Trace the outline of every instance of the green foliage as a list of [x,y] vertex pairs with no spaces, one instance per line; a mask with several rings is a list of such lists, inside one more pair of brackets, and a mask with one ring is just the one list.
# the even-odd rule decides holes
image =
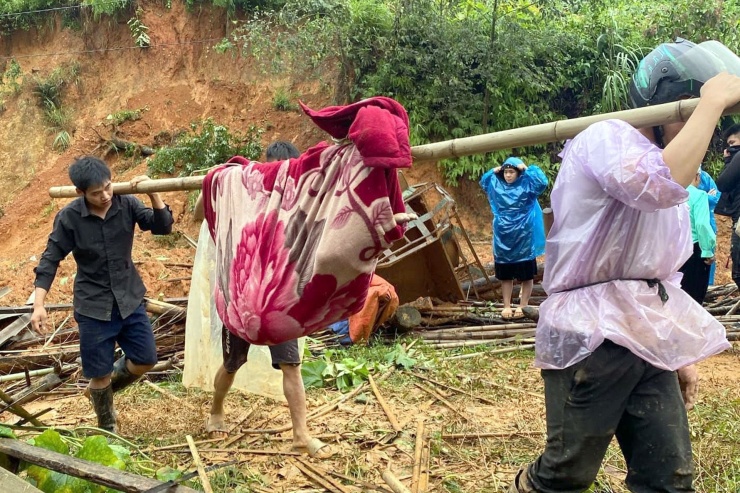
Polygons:
[[256,159],[262,154],[262,149],[259,139],[263,131],[255,126],[250,126],[246,134],[236,133],[231,133],[226,126],[216,124],[210,118],[199,123],[191,123],[190,132],[182,134],[177,137],[173,146],[160,148],[155,156],[149,160],[148,167],[153,174],[173,174],[179,171],[180,175],[188,176],[199,170],[204,170],[225,162],[236,154],[251,159]]
[[113,16],[123,11],[132,5],[132,0],[84,0],[79,4],[91,8],[94,18],[98,19],[102,16]]
[[44,106],[51,104],[56,107],[60,107],[64,88],[66,82],[61,68],[56,68],[49,76],[45,78],[37,76],[34,77],[34,87],[33,91],[37,98],[39,105]]
[[62,130],[57,133],[52,145],[52,148],[61,152],[65,151],[71,144],[71,136],[66,130]]
[[137,109],[130,110],[124,109],[113,113],[108,115],[105,119],[111,122],[116,127],[128,121],[136,121],[141,119],[143,112],[148,111],[149,107],[145,107]]
[[[9,428],[5,426],[0,425],[0,437],[3,438],[11,438],[15,439],[16,437],[11,428]],[[0,215],[1,218],[3,216],[1,215]]]
[[292,93],[285,88],[281,87],[275,93],[273,97],[272,104],[274,109],[281,111],[295,111],[298,107],[293,101],[294,97]]
[[349,350],[326,350],[321,357],[302,363],[302,375],[305,388],[333,387],[343,392],[347,392],[360,385],[368,379],[368,375],[372,372],[382,372],[393,366],[403,370],[412,368],[425,359],[423,355],[412,349],[408,353],[402,345],[396,344],[392,349],[382,346],[378,346],[379,350],[363,347],[354,347]]
[[22,75],[21,67],[15,59],[11,59],[5,71],[0,78],[0,85],[7,87],[11,94],[17,94],[20,90],[21,86],[18,80]]
[[[36,465],[32,465],[27,468],[27,475],[34,481],[37,488],[48,493],[75,493],[79,492],[94,493],[101,493],[109,491],[107,487],[94,484],[90,482],[47,469]],[[127,462],[130,462],[130,453],[125,447],[109,445],[104,436],[92,436],[85,439],[81,447],[74,455],[75,457],[125,471]],[[59,433],[50,428],[30,441],[35,446],[62,454],[70,454],[69,446],[63,441]]]
[[137,8],[135,17],[132,17],[127,23],[130,29],[135,45],[141,48],[147,48],[150,44],[150,38],[148,34],[149,29],[139,18],[143,12],[142,8]]

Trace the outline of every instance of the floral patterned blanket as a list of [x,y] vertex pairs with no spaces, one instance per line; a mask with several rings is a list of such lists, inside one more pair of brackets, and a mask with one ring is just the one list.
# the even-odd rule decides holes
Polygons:
[[377,259],[380,253],[403,234],[403,225],[397,223],[394,214],[406,212],[397,178],[397,168],[411,167],[411,155],[408,137],[408,117],[403,107],[393,99],[378,97],[345,106],[314,111],[302,105],[307,116],[336,139],[348,139],[347,143],[335,145],[321,143],[295,159],[270,163],[251,162],[238,156],[208,174],[203,185],[205,214],[216,249],[216,278],[214,296],[219,316],[231,332],[252,343],[272,345],[304,336],[355,313],[363,307]]

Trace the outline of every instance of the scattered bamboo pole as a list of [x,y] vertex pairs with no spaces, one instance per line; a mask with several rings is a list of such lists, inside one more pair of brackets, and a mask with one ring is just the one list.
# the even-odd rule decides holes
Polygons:
[[443,361],[449,361],[465,359],[488,355],[500,354],[522,350],[527,350],[535,348],[535,344],[527,344],[525,345],[489,351],[452,356],[442,358]]
[[411,493],[411,492],[392,472],[389,468],[384,470],[382,474],[382,478],[391,489],[395,493]]
[[417,373],[411,372],[412,375],[420,379],[430,383],[436,386],[445,388],[473,398],[482,402],[486,404],[492,405],[496,405],[495,402],[485,398],[466,391],[462,389],[448,385],[433,379],[423,376]]
[[373,392],[381,407],[385,413],[394,431],[401,432],[402,430],[401,426],[392,410],[381,394],[372,376],[373,375],[369,375],[369,383]]
[[460,411],[440,393],[433,389],[425,386],[417,382],[414,382],[414,386],[415,385],[422,390],[438,400],[447,407],[466,421],[470,421],[470,418]]
[[484,438],[504,438],[519,435],[541,435],[545,433],[544,431],[512,431],[508,432],[487,432],[481,433],[477,432],[465,433],[450,433],[441,435],[441,439],[456,440],[460,440]]
[[331,492],[336,493],[348,493],[350,492],[339,483],[335,481],[318,468],[300,459],[295,459],[294,465],[308,477],[316,482],[321,486]]
[[[487,345],[500,345],[502,339],[494,339],[468,340],[452,342],[436,342],[429,344],[430,347],[436,349],[449,349],[474,346]],[[517,347],[515,348],[509,348],[469,354],[445,358],[446,359],[465,359],[474,357],[483,354],[495,354],[504,353],[521,349],[525,349],[522,347]],[[522,342],[535,342],[530,338],[521,339],[526,334],[523,334],[517,339]]]
[[198,475],[201,481],[203,488],[206,493],[213,493],[213,490],[201,460],[196,446],[191,435],[186,435],[186,439],[188,443],[189,448],[198,472]]
[[[156,179],[147,180],[134,185],[129,182],[123,182],[113,183],[113,194],[152,193],[172,191],[191,190],[197,190],[201,189],[204,176],[191,176],[187,177]],[[49,189],[49,195],[54,198],[67,198],[78,197],[75,186],[56,186]]]
[[8,405],[7,410],[31,423],[35,426],[41,427],[45,426],[42,422],[35,418],[35,417],[19,404],[14,404],[11,396],[0,390],[0,398]]
[[[286,451],[262,449],[236,448],[204,448],[199,451],[200,455],[211,453],[219,453],[236,454],[234,453],[257,455],[274,455],[293,456],[297,457],[301,455],[298,451]],[[170,452],[177,453],[186,453],[190,451],[187,449],[175,449]]]
[[363,488],[363,491],[371,490],[375,491],[379,491],[382,493],[393,493],[392,491],[387,489],[384,487],[360,480],[360,479],[347,476],[332,470],[328,470],[327,473],[343,480],[355,483]]
[[422,452],[424,441],[424,428],[425,430],[424,418],[420,416],[417,419],[417,424],[415,442],[411,484],[411,493],[419,493],[420,489],[419,486],[422,458]]

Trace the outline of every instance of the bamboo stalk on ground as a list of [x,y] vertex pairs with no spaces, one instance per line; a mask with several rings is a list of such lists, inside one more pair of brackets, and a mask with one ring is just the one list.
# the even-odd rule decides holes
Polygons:
[[204,490],[207,493],[213,493],[213,490],[201,460],[196,446],[191,435],[186,435],[186,439],[195,465]]
[[425,426],[423,417],[419,417],[417,420],[417,424],[415,442],[413,462],[412,470],[411,493],[419,493],[420,490],[419,485],[421,471],[422,457],[422,452],[424,441],[424,430]]
[[385,413],[394,431],[399,432],[403,431],[395,415],[391,409],[380,392],[371,374],[367,377],[372,390],[381,407]]
[[383,472],[381,477],[391,489],[395,493],[411,493],[411,491],[394,475],[390,469],[383,470]]

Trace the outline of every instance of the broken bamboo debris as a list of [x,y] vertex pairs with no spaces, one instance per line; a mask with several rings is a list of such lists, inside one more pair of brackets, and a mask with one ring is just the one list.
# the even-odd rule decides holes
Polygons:
[[[478,340],[470,340],[450,342],[433,342],[427,345],[434,349],[449,349],[476,346],[497,346],[504,345],[502,343],[503,339],[482,339]],[[508,352],[520,350],[520,346],[515,347],[509,347],[499,350],[486,350],[488,351],[473,354],[489,355],[496,354],[502,354]],[[520,337],[507,339],[507,342],[516,342],[520,344],[525,344],[534,343],[534,338],[522,338]],[[465,355],[460,355],[460,357],[451,357],[458,359],[465,359],[475,357],[470,354]]]
[[213,493],[213,490],[211,484],[199,455],[198,450],[191,435],[186,435],[186,440],[195,465],[203,488],[206,493]]
[[392,472],[389,467],[388,469],[384,470],[381,476],[382,478],[391,489],[395,493],[412,493]]
[[395,415],[389,405],[384,398],[380,392],[372,375],[373,374],[368,374],[368,381],[374,394],[380,405],[387,417],[394,431],[401,432],[402,428]]
[[329,476],[328,472],[317,466],[301,458],[294,459],[294,464],[308,477],[317,481],[322,486],[326,488],[330,491],[337,491],[340,493],[350,493],[350,491],[343,485]]
[[[480,331],[457,329],[441,329],[436,331],[420,332],[416,335],[428,343],[433,342],[443,342],[469,340],[475,340],[479,339],[484,340],[498,339],[518,336],[523,337],[530,337],[534,335],[536,329],[532,327],[533,328],[495,330]],[[441,332],[444,330],[452,330],[455,332]]]
[[412,493],[419,493],[420,489],[419,486],[422,462],[422,452],[424,441],[425,424],[423,415],[417,418],[417,424],[416,431],[414,452],[412,469],[411,490]]
[[503,438],[512,437],[518,435],[542,435],[546,433],[542,431],[510,430],[512,431],[500,432],[480,432],[472,431],[468,433],[446,433],[441,434],[441,439],[452,440],[464,440],[484,438]]
[[431,396],[438,400],[452,411],[463,419],[467,421],[471,421],[471,419],[450,402],[446,397],[436,390],[432,388],[426,386],[418,382],[413,382],[415,386],[416,386]]
[[382,486],[373,484],[353,477],[347,476],[332,470],[328,470],[327,473],[338,478],[358,485],[363,488],[363,491],[378,491],[382,493],[393,493],[392,491]]
[[500,349],[489,351],[466,354],[445,357],[441,359],[444,361],[451,361],[465,359],[470,359],[476,357],[493,355],[497,354],[501,354],[523,350],[529,350],[535,348],[535,344],[527,344],[518,346]]

